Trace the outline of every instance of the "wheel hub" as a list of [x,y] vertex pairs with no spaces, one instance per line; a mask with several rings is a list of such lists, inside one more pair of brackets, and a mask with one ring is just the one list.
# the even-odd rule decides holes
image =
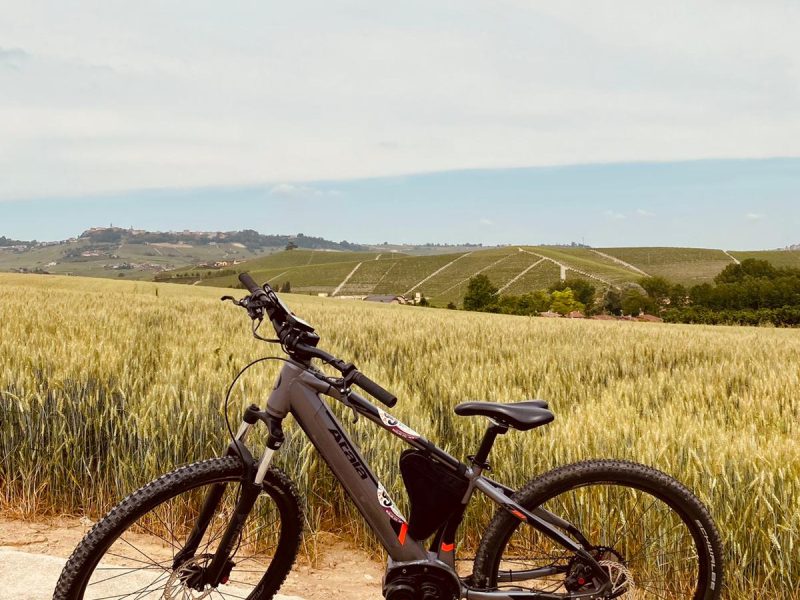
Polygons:
[[204,554],[191,557],[174,570],[167,581],[162,598],[165,600],[199,600],[210,595],[215,590],[210,586],[204,586],[205,589],[198,589],[191,583],[200,579],[206,566],[211,562],[213,555],[209,554]]
[[[607,573],[611,584],[611,590],[604,594],[603,598],[610,599],[621,597],[634,589],[634,580],[621,555],[613,549],[608,547],[597,547],[591,551],[592,556]],[[575,557],[570,563],[564,585],[569,592],[590,592],[595,587],[596,583],[594,579],[592,567],[579,557]]]

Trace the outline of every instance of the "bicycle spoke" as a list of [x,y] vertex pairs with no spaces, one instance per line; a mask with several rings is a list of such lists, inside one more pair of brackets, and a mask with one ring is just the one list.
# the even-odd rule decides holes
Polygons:
[[[106,554],[110,556],[148,565],[154,565],[161,569],[166,571],[167,567],[162,565],[161,563],[170,562],[165,560],[160,563],[147,562],[127,556],[107,551]],[[104,569],[109,567],[98,567],[98,570]]]
[[[658,501],[658,498],[653,498],[651,502],[645,510],[641,512],[635,522],[629,522],[625,527],[609,545],[613,547],[617,545],[624,535],[626,533],[630,530],[632,525],[640,523],[643,518]],[[637,499],[637,507],[639,501],[641,497],[640,495]]]
[[230,597],[242,600],[247,600],[247,598],[245,597],[236,595],[230,592],[222,593],[218,588],[214,588],[214,592],[218,594],[223,598],[227,598]]
[[162,540],[172,548],[173,552],[173,558],[174,556],[174,551],[177,547],[171,542],[162,536],[152,531],[152,530],[140,523],[137,523],[137,526],[142,528],[149,534]]
[[[643,490],[622,484],[599,482],[593,485],[578,486],[559,493],[543,503],[542,507],[575,526],[597,550],[596,560],[609,561],[609,572],[615,589],[626,585],[624,568],[630,570],[632,590],[637,590],[644,596],[656,599],[675,600],[677,592],[685,586],[690,588],[696,584],[693,573],[697,571],[699,558],[687,525],[673,509],[657,496]],[[571,560],[579,561],[570,551],[564,549],[534,528],[524,529],[525,525],[517,525],[517,531],[508,540],[498,568],[498,574],[532,570],[567,564]],[[563,574],[542,576],[530,581],[524,587],[532,592],[567,594],[565,586],[568,574],[566,569]],[[498,587],[505,590],[519,589],[519,583],[503,581]]]
[[[112,570],[120,570],[124,569],[125,572],[110,576],[104,579],[90,583],[87,587],[100,584],[108,581],[134,573],[140,572],[144,570],[155,570],[156,567],[149,566],[147,567],[141,567],[133,569],[126,569],[123,567],[116,568]],[[109,569],[102,569],[105,570],[111,570]]]
[[118,599],[123,600],[137,593],[137,597],[133,600],[138,600],[143,592],[150,593],[159,588],[149,589],[149,588],[154,585],[165,579],[169,578],[169,573],[162,573],[154,580],[141,588],[125,594],[121,594],[101,597],[93,600],[107,600]]
[[[140,554],[149,561],[149,564],[152,564],[160,567],[159,563],[154,560],[149,556],[143,552],[138,548],[122,537],[121,536],[120,540],[132,548]],[[164,569],[165,571],[168,569]]]
[[153,512],[154,516],[161,522],[168,531],[170,536],[176,544],[172,544],[172,557],[174,560],[175,554],[175,549],[177,548],[177,540],[174,535],[172,528],[168,527],[166,523],[161,518],[158,514],[157,510]]
[[664,538],[665,535],[683,525],[682,523],[675,525],[670,529],[665,532],[661,533],[658,537],[651,541],[646,543],[640,551],[632,556],[629,560],[634,561],[646,551],[654,542],[659,541]]

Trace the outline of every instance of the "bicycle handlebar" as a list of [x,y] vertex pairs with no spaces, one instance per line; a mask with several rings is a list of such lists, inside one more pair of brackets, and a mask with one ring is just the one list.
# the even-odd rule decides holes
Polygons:
[[[307,357],[317,358],[339,370],[345,377],[345,381],[356,385],[387,406],[392,408],[397,402],[397,397],[356,369],[354,365],[345,362],[316,347],[316,343],[319,339],[312,327],[293,315],[280,301],[272,288],[267,283],[260,287],[248,272],[239,273],[238,279],[251,293],[250,298],[256,300],[256,309],[265,308],[279,338],[284,347],[291,355],[295,353]],[[254,319],[254,313],[250,311],[250,303],[242,301]],[[258,312],[259,316],[264,312]]]
[[357,372],[353,379],[353,383],[360,387],[385,405],[391,408],[397,403],[397,397],[393,394],[370,379],[361,372]]
[[266,296],[266,293],[262,287],[258,285],[249,273],[244,272],[239,274],[238,278],[241,283],[254,295],[258,296],[262,294]]

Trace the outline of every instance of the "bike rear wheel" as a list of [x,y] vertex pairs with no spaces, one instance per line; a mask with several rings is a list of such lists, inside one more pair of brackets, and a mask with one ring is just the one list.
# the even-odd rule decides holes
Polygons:
[[[560,467],[533,480],[515,494],[514,500],[529,510],[540,507],[575,525],[593,546],[592,555],[607,571],[614,588],[607,598],[670,600],[717,600],[722,582],[722,550],[718,533],[706,507],[682,485],[662,472],[639,464],[621,461],[597,460]],[[572,593],[590,592],[592,588],[588,569],[577,556],[503,510],[495,515],[482,540],[474,563],[473,584],[480,588],[543,592],[566,598]]]
[[[182,467],[148,484],[126,498],[95,525],[74,551],[61,574],[54,595],[55,600],[70,600],[170,598],[199,598],[267,600],[273,597],[288,574],[296,556],[302,531],[302,512],[298,494],[292,482],[278,469],[269,469],[263,484],[263,490],[248,517],[232,558],[233,563],[224,585],[199,591],[190,589],[185,583],[192,573],[207,566],[231,517],[239,494],[242,464],[236,456],[207,460]],[[195,553],[173,570],[174,557],[183,547],[210,489],[222,483],[225,489],[217,508]]]

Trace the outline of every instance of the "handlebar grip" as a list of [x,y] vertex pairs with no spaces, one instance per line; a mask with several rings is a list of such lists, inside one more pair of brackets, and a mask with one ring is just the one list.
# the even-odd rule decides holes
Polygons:
[[391,408],[397,403],[397,397],[361,373],[357,373],[353,379],[353,383],[360,387],[385,405]]
[[244,272],[239,274],[238,278],[241,283],[253,294],[264,293],[263,289],[259,286],[249,273]]

